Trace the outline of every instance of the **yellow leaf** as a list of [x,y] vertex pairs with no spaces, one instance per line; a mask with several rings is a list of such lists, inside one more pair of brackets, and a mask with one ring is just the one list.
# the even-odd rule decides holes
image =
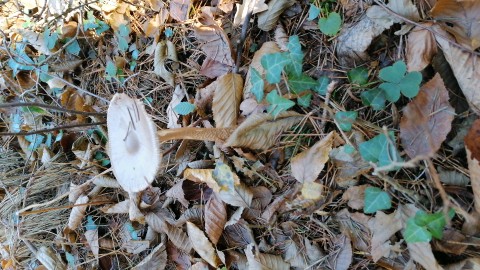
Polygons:
[[302,186],[301,193],[304,198],[305,199],[317,201],[321,199],[323,196],[322,194],[324,186],[321,184],[314,182],[304,182]]
[[213,177],[212,172],[213,174],[213,169],[191,169],[189,168],[185,170],[184,174],[184,178],[194,182],[207,184],[214,192],[218,193],[221,189],[217,182]]

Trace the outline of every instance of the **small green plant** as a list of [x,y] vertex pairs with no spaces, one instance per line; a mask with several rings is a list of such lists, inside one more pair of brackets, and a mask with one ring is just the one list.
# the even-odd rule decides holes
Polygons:
[[178,104],[173,108],[174,112],[180,115],[187,115],[195,111],[196,107],[195,105],[189,102],[182,102]]
[[[420,72],[407,72],[406,64],[402,61],[397,61],[391,66],[386,67],[380,70],[378,77],[382,80],[382,83],[376,88],[364,92],[360,95],[364,104],[370,106],[375,110],[381,110],[385,108],[385,101],[396,102],[402,94],[406,97],[411,98],[415,97],[418,93],[422,79],[422,76]],[[362,71],[364,74],[359,77],[359,70],[353,69],[347,74],[351,83],[355,83],[364,82],[365,74],[365,71]]]
[[[442,239],[443,235],[443,231],[446,224],[447,224],[447,220],[443,211],[439,211],[431,214],[429,214],[421,210],[416,213],[415,217],[408,218],[406,228],[404,232],[404,238],[407,243],[423,242],[427,242],[431,241],[432,237],[438,239]],[[455,210],[449,209],[447,217],[449,220],[453,218],[455,214]]]
[[355,111],[348,111],[344,112],[338,111],[340,112],[336,112],[334,119],[337,121],[339,126],[342,131],[347,131],[345,132],[351,131],[352,127],[352,125],[356,119],[358,115],[359,114]]
[[347,76],[350,83],[353,84],[357,85],[362,86],[366,85],[368,82],[368,70],[364,67],[357,67],[347,72]]
[[[380,134],[369,140],[360,144],[359,147],[359,151],[363,159],[367,161],[375,163],[381,167],[390,165],[393,162],[401,162],[402,160],[397,149],[395,145],[395,138],[393,132],[388,132],[388,138],[384,133]],[[390,170],[397,170],[393,166]]]
[[321,8],[314,4],[310,4],[309,14],[308,16],[308,20],[313,20],[317,18],[321,14],[328,14],[324,17],[320,17],[318,22],[319,28],[322,33],[329,36],[334,36],[340,31],[342,22],[341,15],[336,12],[331,12],[330,10],[328,1],[326,1]]
[[110,28],[107,23],[104,22],[98,19],[93,15],[93,11],[89,11],[88,13],[87,11],[87,17],[84,21],[84,31],[89,30],[95,30],[96,34],[99,35],[106,31],[110,29]]
[[369,187],[365,189],[364,206],[364,213],[369,214],[374,213],[379,210],[386,210],[391,208],[391,199],[387,192],[383,191],[379,188],[375,187]]
[[[320,77],[317,81],[303,72],[302,68],[304,55],[301,49],[301,45],[298,36],[290,36],[288,46],[288,51],[269,54],[265,54],[261,59],[262,66],[266,71],[265,76],[268,83],[273,84],[279,84],[284,77],[291,92],[296,95],[298,105],[305,107],[310,106],[312,95],[312,90],[322,95],[326,93],[327,87],[330,81],[327,77]],[[277,91],[272,91],[265,97],[266,101],[269,105],[268,112],[275,116],[284,111],[294,106],[295,102],[283,97]],[[264,99],[264,83],[260,73],[252,67],[251,72],[250,80],[252,84],[252,92],[259,103]],[[283,72],[286,76],[282,77]]]

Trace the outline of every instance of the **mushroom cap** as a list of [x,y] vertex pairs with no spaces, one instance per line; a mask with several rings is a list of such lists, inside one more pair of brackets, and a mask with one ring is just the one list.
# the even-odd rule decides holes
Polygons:
[[151,118],[147,113],[142,102],[137,99],[133,99],[122,93],[115,94],[110,103],[107,114],[107,121],[108,135],[109,139],[107,152],[110,158],[112,170],[117,180],[124,190],[128,192],[138,192],[147,188],[153,181],[159,167],[161,158],[158,140],[156,133],[156,127]]

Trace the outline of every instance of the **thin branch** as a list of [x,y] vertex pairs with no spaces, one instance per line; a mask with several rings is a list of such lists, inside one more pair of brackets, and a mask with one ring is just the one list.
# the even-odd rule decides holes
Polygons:
[[17,107],[30,106],[40,107],[63,112],[89,116],[89,115],[102,116],[106,116],[106,113],[92,112],[88,112],[73,110],[67,109],[60,107],[57,106],[40,103],[31,102],[29,103],[8,103],[0,104],[0,109],[3,108]]
[[0,136],[24,136],[37,134],[50,132],[65,129],[80,127],[94,126],[98,125],[102,125],[106,124],[105,120],[100,122],[88,123],[84,123],[68,125],[59,126],[54,128],[44,129],[26,132],[0,132]]
[[253,13],[253,8],[255,7],[251,4],[255,1],[251,1],[248,7],[248,11],[245,18],[242,26],[240,39],[237,45],[237,53],[236,62],[233,73],[238,73],[241,63],[242,56],[243,52],[243,48],[245,41],[249,25],[250,19]]

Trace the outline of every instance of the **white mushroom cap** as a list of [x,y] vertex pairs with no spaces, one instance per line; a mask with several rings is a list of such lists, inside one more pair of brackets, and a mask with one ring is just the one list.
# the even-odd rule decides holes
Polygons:
[[130,193],[142,191],[148,187],[154,179],[160,164],[161,157],[156,132],[156,128],[151,118],[146,112],[143,103],[137,99],[133,99],[122,93],[115,94],[110,103],[107,114],[108,140],[109,138],[107,151],[110,158],[112,170],[117,180],[124,190]]

